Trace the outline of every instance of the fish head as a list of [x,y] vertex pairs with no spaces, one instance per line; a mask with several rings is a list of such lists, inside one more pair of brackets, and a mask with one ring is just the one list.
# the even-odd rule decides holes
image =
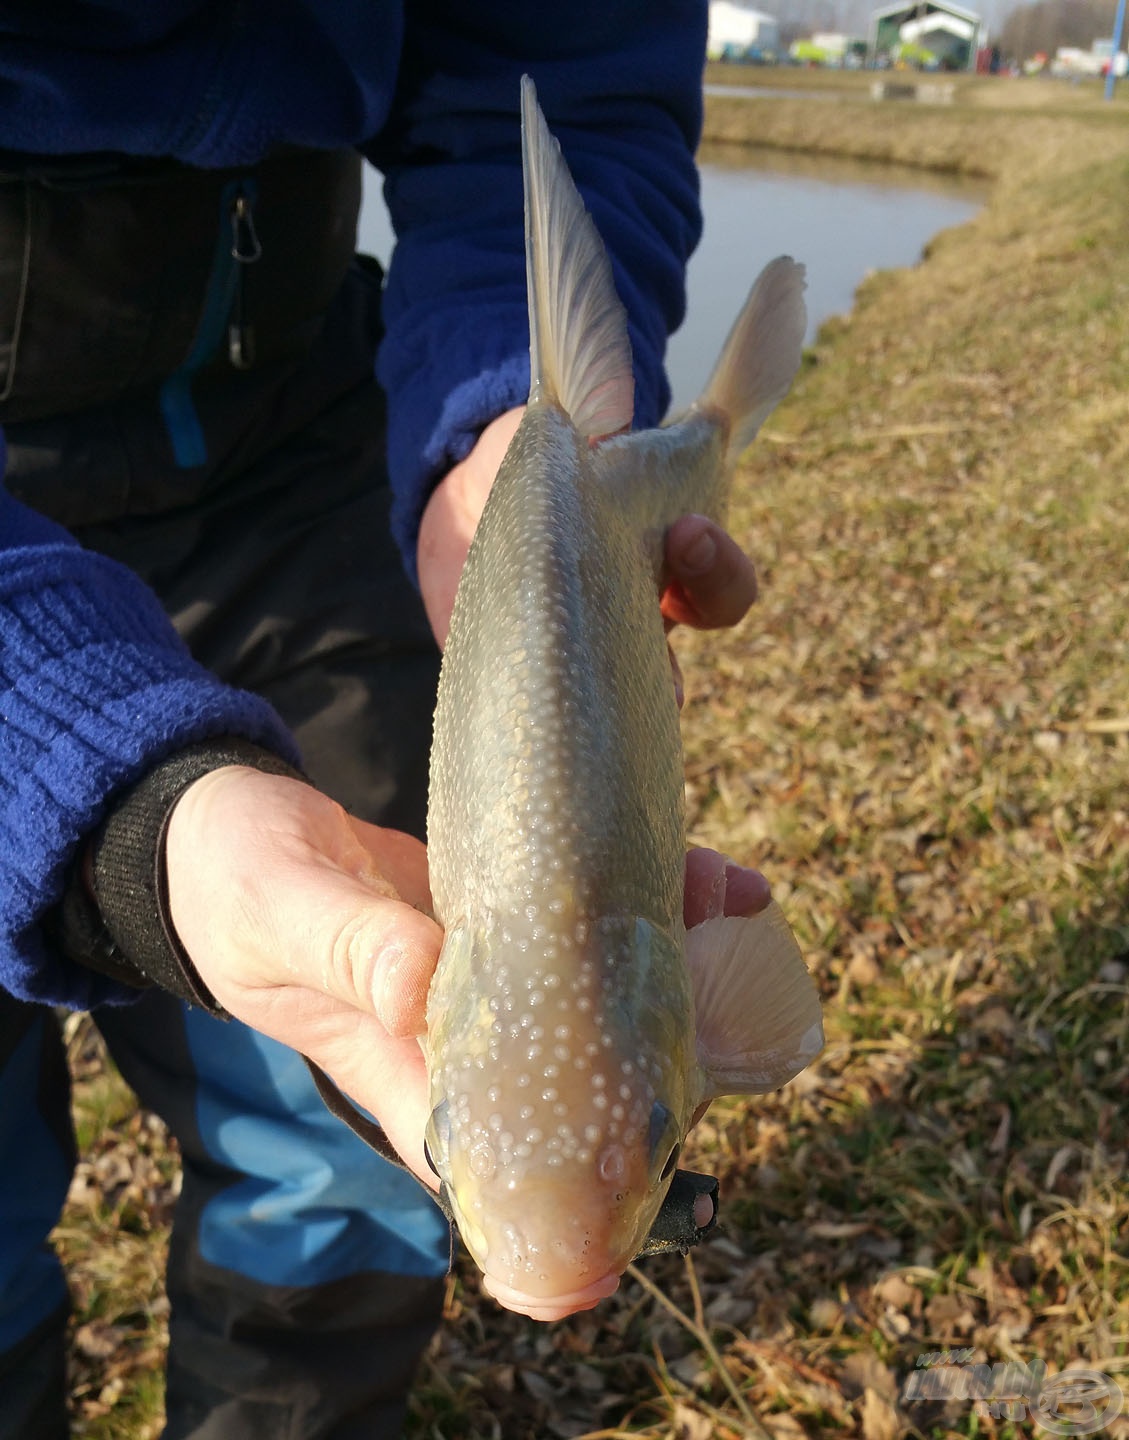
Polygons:
[[547,935],[544,927],[523,918],[449,931],[429,1003],[429,1053],[433,1108],[426,1138],[429,1157],[442,1182],[465,1243],[483,1272],[486,1289],[509,1308],[546,1321],[592,1306],[616,1289],[621,1274],[640,1248],[666,1195],[696,1101],[693,1008],[680,935],[670,935],[640,918],[618,916]]

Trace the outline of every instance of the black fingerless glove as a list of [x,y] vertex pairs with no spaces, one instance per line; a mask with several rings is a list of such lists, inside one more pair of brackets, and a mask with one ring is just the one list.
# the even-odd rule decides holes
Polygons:
[[[247,766],[266,773],[305,779],[298,771],[274,754],[237,737],[224,737],[188,747],[156,766],[118,799],[90,840],[90,847],[70,873],[62,901],[45,920],[53,939],[71,959],[127,985],[143,987],[153,984],[220,1017],[225,1014],[202,980],[176,934],[169,911],[165,850],[168,824],[176,802],[194,781],[217,769],[232,765]],[[94,897],[90,893],[84,866],[91,861]]]

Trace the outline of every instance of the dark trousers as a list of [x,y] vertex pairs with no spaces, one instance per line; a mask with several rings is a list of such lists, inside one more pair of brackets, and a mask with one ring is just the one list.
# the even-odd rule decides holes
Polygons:
[[[191,404],[208,453],[203,464],[179,465],[158,384],[132,384],[87,409],[7,422],[10,490],[66,526],[85,545],[123,562],[150,583],[197,658],[230,682],[267,696],[294,730],[312,781],[361,817],[423,835],[428,750],[439,659],[417,596],[406,580],[388,531],[389,496],[383,463],[383,399],[371,375],[379,325],[379,275],[356,262],[308,346],[242,371],[214,362],[190,377]],[[226,1026],[153,991],[134,1006],[107,1008],[95,1017],[125,1078],[178,1136],[185,1166],[169,1264],[168,1440],[366,1440],[399,1434],[411,1375],[438,1316],[448,1254],[447,1225],[412,1178],[376,1157],[324,1110],[298,1057],[235,1022]],[[65,1434],[61,1362],[66,1290],[44,1239],[60,1212],[73,1160],[67,1082],[54,1015],[0,996],[0,1440],[55,1440]]]

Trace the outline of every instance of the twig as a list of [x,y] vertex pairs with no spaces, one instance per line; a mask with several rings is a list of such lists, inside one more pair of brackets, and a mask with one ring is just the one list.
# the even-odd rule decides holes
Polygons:
[[[975,421],[963,422],[927,422],[855,429],[846,433],[844,438],[854,446],[883,440],[913,439],[973,432],[981,428]],[[815,439],[807,439],[802,435],[791,435],[783,433],[762,431],[758,437],[761,442],[779,446],[807,447],[820,443]]]
[[1050,728],[1061,733],[1107,734],[1122,734],[1129,733],[1129,717],[1121,717],[1077,722],[1062,722]]
[[692,1255],[688,1252],[683,1258],[694,1306],[694,1316],[697,1327],[704,1333],[706,1327],[702,1300],[694,1266]]
[[633,1264],[628,1266],[628,1273],[684,1327],[693,1335],[708,1356],[750,1430],[761,1440],[771,1440],[771,1436],[749,1407],[735,1382],[724,1365],[718,1352],[706,1330],[694,1322],[649,1279]]

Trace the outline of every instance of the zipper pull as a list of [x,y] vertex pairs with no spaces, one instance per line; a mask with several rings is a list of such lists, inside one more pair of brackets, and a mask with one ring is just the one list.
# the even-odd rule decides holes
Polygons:
[[236,197],[232,206],[231,216],[232,234],[232,257],[243,264],[253,263],[261,257],[262,249],[255,227],[251,199],[241,191]]
[[254,363],[254,330],[244,317],[244,281],[245,267],[261,259],[262,247],[255,227],[251,199],[240,191],[233,203],[231,213],[232,243],[231,254],[237,265],[231,315],[228,329],[229,355],[231,363],[235,369],[249,369]]

